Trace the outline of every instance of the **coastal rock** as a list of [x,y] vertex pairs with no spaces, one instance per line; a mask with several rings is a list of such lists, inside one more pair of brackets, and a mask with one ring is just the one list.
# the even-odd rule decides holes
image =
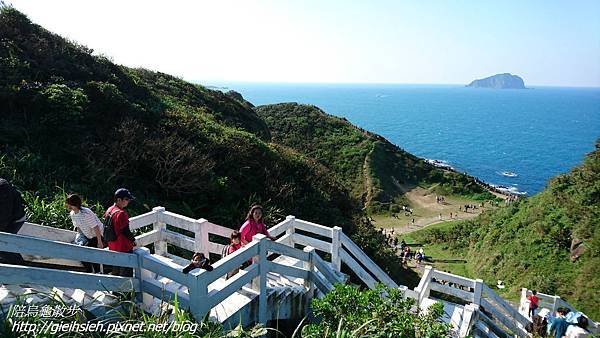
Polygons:
[[517,75],[513,75],[509,73],[495,75],[482,79],[475,80],[465,87],[487,88],[502,89],[526,89],[523,79]]

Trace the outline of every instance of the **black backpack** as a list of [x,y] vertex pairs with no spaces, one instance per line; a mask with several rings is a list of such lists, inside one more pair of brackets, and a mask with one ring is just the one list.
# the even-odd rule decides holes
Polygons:
[[220,258],[223,258],[229,254],[229,248],[231,247],[230,243],[229,245],[227,245],[223,248],[222,253],[222,257]]
[[103,233],[103,239],[105,243],[111,242],[116,240],[117,239],[117,235],[112,224],[112,217],[114,213],[109,214],[104,220],[103,224],[104,228]]

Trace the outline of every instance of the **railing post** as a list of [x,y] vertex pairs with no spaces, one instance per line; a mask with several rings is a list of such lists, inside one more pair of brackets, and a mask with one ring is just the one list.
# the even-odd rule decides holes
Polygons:
[[295,232],[295,216],[291,215],[287,215],[289,216],[286,216],[286,221],[289,221],[288,227],[286,230],[286,235],[289,235],[288,244],[289,246],[294,247],[294,242],[293,235]]
[[459,337],[467,337],[471,332],[472,327],[476,324],[478,319],[477,316],[477,312],[479,309],[479,305],[471,303],[466,305],[463,312],[462,322],[459,329]]
[[139,280],[140,288],[140,292],[136,295],[137,301],[142,303],[144,310],[149,311],[153,305],[154,297],[149,294],[144,292],[144,280],[148,280],[153,279],[152,272],[148,270],[143,268],[143,262],[145,256],[150,255],[150,250],[145,247],[135,248],[134,252],[137,256],[138,260],[138,265],[135,269],[135,277]]
[[314,295],[315,286],[312,280],[312,274],[316,272],[314,272],[314,267],[313,256],[316,255],[314,248],[310,246],[306,246],[302,251],[309,253],[309,259],[303,263],[304,269],[309,271],[308,278],[304,280],[304,286],[307,291],[306,294],[306,299],[309,304]]
[[552,313],[555,313],[557,310],[560,304],[560,297],[555,295],[554,297],[553,295],[553,306]]
[[519,312],[522,314],[527,316],[528,318],[529,313],[528,313],[527,298],[528,289],[526,288],[522,288],[521,290],[521,294],[519,306]]
[[267,324],[267,310],[268,304],[266,283],[267,281],[267,274],[269,271],[269,266],[270,262],[267,261],[267,254],[269,247],[269,242],[265,235],[261,234],[257,234],[253,237],[253,241],[259,241],[258,250],[259,252],[258,259],[253,262],[258,265],[259,275],[252,281],[253,289],[259,292],[258,302],[259,300],[258,322],[262,324]]
[[342,227],[336,226],[331,229],[332,241],[331,262],[335,270],[339,272],[341,271],[341,260],[340,255],[341,243],[341,239]]
[[419,284],[415,289],[418,293],[418,300],[417,307],[421,305],[421,304],[424,299],[429,297],[431,286],[431,280],[433,272],[433,270],[432,266],[426,266],[424,270],[424,273]]
[[475,280],[474,293],[474,298],[473,303],[477,305],[481,305],[481,301],[483,288],[483,280],[481,279],[477,279]]
[[196,227],[194,233],[195,240],[194,241],[194,248],[195,252],[202,252],[208,259],[209,255],[209,251],[208,244],[209,240],[208,235],[208,229],[206,225],[208,222],[206,219],[202,218],[195,221],[195,225]]
[[163,207],[159,206],[153,208],[153,211],[157,213],[157,221],[153,223],[153,230],[160,230],[160,240],[154,242],[154,252],[158,255],[165,256],[167,252],[167,242],[164,238],[164,230],[166,230],[166,224],[162,220],[162,214],[166,209]]
[[189,289],[190,307],[190,311],[197,322],[201,322],[206,314],[211,309],[207,307],[208,302],[207,297],[208,294],[207,289],[207,284],[202,276],[203,273],[209,273],[206,271],[202,271],[199,275],[195,275],[190,284]]

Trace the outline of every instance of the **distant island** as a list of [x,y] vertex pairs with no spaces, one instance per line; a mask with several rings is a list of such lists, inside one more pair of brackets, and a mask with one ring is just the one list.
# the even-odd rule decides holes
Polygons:
[[517,75],[513,75],[509,73],[495,75],[482,79],[475,80],[465,87],[487,88],[502,89],[526,89],[523,79]]

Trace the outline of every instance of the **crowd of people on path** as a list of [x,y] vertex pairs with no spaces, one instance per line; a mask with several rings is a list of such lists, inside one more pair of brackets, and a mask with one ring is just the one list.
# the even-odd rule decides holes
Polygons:
[[384,236],[385,243],[392,248],[399,251],[399,255],[402,259],[402,264],[407,265],[409,261],[414,260],[419,264],[420,264],[424,261],[426,257],[424,253],[424,248],[420,247],[416,252],[413,252],[410,247],[403,238],[400,242],[397,236],[395,236],[394,229],[389,229],[379,228],[379,230]]
[[[126,188],[120,188],[115,191],[113,198],[113,203],[104,213],[103,221],[89,208],[82,205],[82,198],[77,194],[68,194],[65,200],[65,206],[68,211],[72,223],[77,233],[73,243],[82,246],[125,253],[132,253],[137,244],[135,237],[129,227],[129,216],[126,209],[135,198],[133,194]],[[26,221],[24,203],[21,195],[16,188],[5,179],[0,178],[0,231],[16,235]],[[254,235],[262,234],[272,241],[276,239],[269,234],[263,216],[263,208],[259,205],[252,205],[240,229],[232,232],[230,238],[230,242],[222,256],[230,254],[251,242]],[[82,262],[86,272],[93,273],[109,273],[118,276],[133,277],[133,268],[105,265],[87,262]],[[202,253],[198,252],[193,255],[189,265],[183,269],[183,273],[188,273],[194,269],[199,268],[212,271],[209,259]],[[15,265],[29,265],[19,253],[7,252],[0,251],[0,262]],[[236,273],[239,269],[231,272],[228,277]]]
[[525,327],[527,331],[541,337],[568,338],[579,338],[590,337],[589,326],[589,320],[582,313],[575,311],[571,311],[567,308],[561,307],[553,314],[549,310],[544,308],[537,314],[535,313],[539,306],[539,299],[535,290],[533,290],[531,295],[527,297],[529,304],[528,316],[531,318],[532,322]]

